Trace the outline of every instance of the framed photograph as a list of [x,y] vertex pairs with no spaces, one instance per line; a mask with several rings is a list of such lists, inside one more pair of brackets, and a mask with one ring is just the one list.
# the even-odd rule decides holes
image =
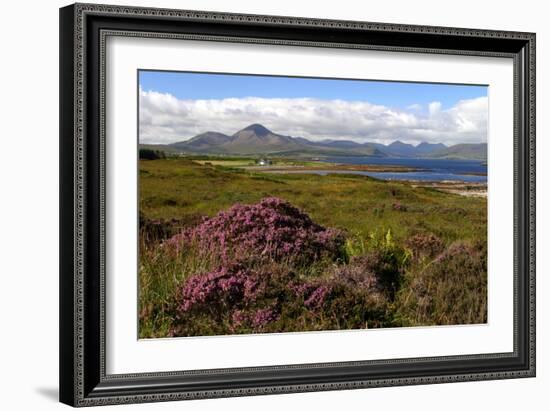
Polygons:
[[535,376],[535,36],[531,33],[82,4],[60,9],[60,204],[61,208],[60,305],[60,400],[68,405],[82,406],[529,377]]

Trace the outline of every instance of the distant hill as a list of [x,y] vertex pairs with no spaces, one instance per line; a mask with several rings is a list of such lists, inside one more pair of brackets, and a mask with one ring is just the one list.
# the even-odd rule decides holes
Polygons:
[[311,141],[304,138],[295,138],[307,146],[307,151],[312,152],[322,155],[322,154],[329,155],[348,155],[346,156],[355,155],[359,155],[375,157],[387,157],[387,154],[378,149],[376,146],[369,143],[363,144],[347,140],[333,140]]
[[301,137],[294,137],[278,134],[259,124],[251,124],[232,135],[228,135],[213,131],[202,133],[187,140],[166,145],[154,145],[155,150],[164,147],[169,151],[174,151],[193,154],[257,155],[302,155],[325,156],[363,156],[401,158],[442,158],[471,159],[486,160],[487,144],[460,144],[448,147],[441,143],[437,144],[423,142],[416,146],[398,140],[388,145],[377,143],[359,143],[347,140],[328,140],[314,141]]
[[386,146],[383,150],[389,155],[393,157],[416,157],[416,147],[411,144],[404,143],[398,140]]
[[386,156],[382,152],[370,146],[352,142],[335,141],[323,142],[314,142],[304,138],[287,136],[275,133],[260,124],[252,124],[230,136],[212,131],[200,134],[188,140],[169,144],[169,148],[184,152],[206,154],[293,154],[328,155],[347,155]]
[[411,144],[401,142],[398,140],[388,145],[377,144],[377,147],[389,157],[400,158],[421,158],[429,156],[448,147],[441,143],[434,144],[432,143],[423,142],[415,146]]
[[213,147],[218,147],[222,146],[231,140],[231,137],[221,133],[209,131],[204,133],[203,133],[196,136],[187,141],[170,144],[170,147],[177,149],[195,151],[201,152],[206,151]]
[[302,144],[291,137],[274,133],[270,130],[259,124],[253,124],[234,134],[229,141],[223,145],[224,149],[232,153],[246,154],[267,153],[272,153],[298,150],[302,148]]
[[430,158],[461,159],[482,160],[487,160],[487,143],[481,143],[479,144],[459,144],[442,149],[434,152],[429,155]]
[[436,153],[438,151],[446,149],[448,147],[441,143],[431,143],[423,142],[421,143],[415,147],[416,154],[417,156],[424,155],[428,155],[432,153]]

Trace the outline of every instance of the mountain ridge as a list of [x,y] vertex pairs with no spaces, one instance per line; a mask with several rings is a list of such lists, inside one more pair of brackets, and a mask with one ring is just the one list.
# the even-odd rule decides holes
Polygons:
[[487,143],[482,143],[473,144],[463,143],[447,147],[441,143],[432,143],[424,142],[414,145],[397,140],[387,145],[371,142],[360,143],[349,140],[327,140],[313,141],[303,137],[294,137],[275,133],[259,123],[254,123],[230,135],[213,131],[201,133],[187,140],[164,145],[172,150],[193,154],[258,155],[275,155],[294,154],[298,153],[303,155],[364,156],[398,158],[436,158],[485,160],[487,156]]

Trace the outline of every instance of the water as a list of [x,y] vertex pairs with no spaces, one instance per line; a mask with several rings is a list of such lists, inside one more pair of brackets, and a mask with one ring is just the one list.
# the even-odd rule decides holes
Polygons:
[[406,180],[411,181],[415,180],[420,181],[450,181],[473,182],[486,182],[486,176],[466,175],[448,173],[430,172],[432,171],[420,172],[375,172],[352,170],[286,170],[282,171],[270,171],[270,173],[287,174],[315,174],[319,175],[336,174],[351,174],[368,176],[380,179],[389,180]]
[[467,173],[487,173],[487,167],[485,162],[476,160],[421,159],[354,157],[329,157],[322,160],[324,162],[345,164],[368,165],[396,165],[421,169],[424,171],[398,172],[377,172],[350,170],[318,170],[314,171],[298,170],[289,170],[284,173],[312,173],[321,175],[325,175],[329,173],[340,174],[351,174],[364,175],[376,178],[388,180],[408,180],[431,181],[454,181],[487,183],[487,175],[472,175]]

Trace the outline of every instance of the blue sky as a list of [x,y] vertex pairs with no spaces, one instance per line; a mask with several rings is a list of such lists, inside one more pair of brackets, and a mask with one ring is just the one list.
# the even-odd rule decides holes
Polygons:
[[488,87],[479,85],[463,85],[357,80],[299,78],[272,76],[241,75],[179,72],[139,71],[140,100],[140,141],[147,143],[168,143],[186,140],[206,131],[214,131],[231,135],[253,123],[260,123],[278,134],[307,138],[314,141],[326,139],[389,144],[397,140],[414,144],[425,142],[452,144],[485,142],[487,137],[488,107]]
[[140,85],[143,90],[171,94],[179,99],[215,99],[252,97],[275,98],[294,98],[305,97],[323,99],[339,99],[351,101],[368,101],[373,104],[377,104],[405,109],[414,104],[428,104],[434,101],[440,101],[443,109],[451,107],[461,100],[487,96],[487,87],[476,85],[459,85],[378,81],[302,78],[268,76],[217,74],[149,71],[140,71]]

